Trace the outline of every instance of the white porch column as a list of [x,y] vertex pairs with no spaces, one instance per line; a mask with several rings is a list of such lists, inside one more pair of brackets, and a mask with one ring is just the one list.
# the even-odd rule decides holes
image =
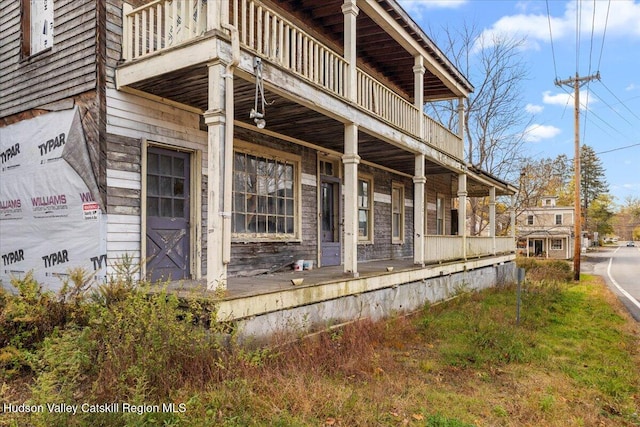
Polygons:
[[466,258],[466,245],[467,229],[466,225],[467,199],[467,176],[464,172],[458,175],[458,200],[459,204],[458,213],[458,235],[462,237],[462,242],[463,248],[462,252],[463,258],[467,259]]
[[216,0],[207,2],[207,30],[218,29],[222,30],[223,25],[230,24],[229,19],[229,0]]
[[224,109],[225,83],[223,76],[225,72],[225,65],[218,60],[208,64],[208,109],[204,114],[204,120],[208,130],[207,189],[207,268],[206,277],[208,290],[226,289],[227,273],[226,265],[223,261],[224,250],[223,245],[223,220],[222,216],[224,193],[224,172],[225,113]]
[[[465,98],[461,97],[458,100],[457,113],[458,111],[458,135],[463,142],[464,143],[465,122],[464,101]],[[469,153],[469,154],[471,158],[471,153]]]
[[426,182],[425,171],[425,158],[424,154],[415,154],[415,168],[413,180],[414,184],[414,264],[418,264],[424,267],[425,261],[425,186]]
[[497,251],[496,250],[496,187],[490,187],[489,194],[489,235],[492,239],[492,254],[495,255]]
[[414,75],[414,105],[419,110],[418,121],[419,119],[418,128],[420,138],[426,140],[427,136],[425,133],[425,121],[423,118],[424,96],[424,77],[426,69],[424,66],[424,58],[419,55],[414,58],[414,65],[413,69]]
[[344,272],[352,274],[354,277],[358,277],[357,264],[358,224],[358,165],[360,161],[360,157],[358,154],[358,126],[352,123],[345,124],[344,147],[344,154],[342,158],[344,166],[344,198],[345,202],[344,211]]
[[357,98],[357,68],[356,61],[357,57],[356,46],[356,18],[360,10],[356,5],[356,0],[345,0],[342,9],[344,17],[344,58],[347,63],[346,94],[348,100],[356,102]]

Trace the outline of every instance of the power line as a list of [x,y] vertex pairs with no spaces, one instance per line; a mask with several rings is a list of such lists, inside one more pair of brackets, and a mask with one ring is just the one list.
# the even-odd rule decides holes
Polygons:
[[595,26],[596,8],[596,0],[593,0],[593,7],[592,22],[591,37],[590,41],[589,60],[589,69],[588,73],[590,76],[591,72],[593,46]]
[[601,81],[602,84],[609,93],[614,96],[619,103],[636,118],[640,121],[640,117],[636,114],[619,98],[609,89],[605,83]]
[[608,103],[599,95],[592,89],[590,90],[608,107],[615,113],[623,120],[629,124],[629,125],[633,125],[632,123],[623,116],[615,109]]
[[[607,154],[611,152],[619,151],[636,147],[640,146],[640,143],[634,143],[636,144],[626,145],[628,146],[619,147],[608,150],[593,153],[596,155]],[[565,163],[570,164],[574,162],[575,157],[567,157],[565,161]]]
[[576,0],[576,73],[580,72],[579,71],[580,44],[580,35],[581,13],[581,0]]
[[630,145],[616,148],[596,153],[595,154],[599,155],[622,150],[635,147],[640,146],[640,143],[637,143]]
[[599,58],[598,65],[597,70],[598,68],[599,71],[602,58],[605,40],[606,32],[608,24],[609,15],[611,3],[611,0],[609,0],[607,10],[605,21],[605,23],[602,40],[601,50]]
[[550,1],[546,0],[546,6],[548,18],[549,29],[550,37],[550,41],[552,53],[552,57],[554,66],[555,78],[556,80],[558,77],[557,68],[556,63],[554,46],[552,32],[551,19],[549,7],[549,2]]

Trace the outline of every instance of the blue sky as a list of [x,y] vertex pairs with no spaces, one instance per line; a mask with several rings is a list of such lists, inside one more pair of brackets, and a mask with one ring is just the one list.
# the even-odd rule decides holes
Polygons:
[[[522,48],[523,58],[529,68],[529,75],[523,87],[523,105],[532,122],[525,135],[527,152],[534,158],[555,157],[562,153],[573,159],[574,142],[573,96],[567,93],[573,91],[565,86],[564,90],[553,83],[556,78],[561,80],[574,77],[577,70],[581,77],[600,72],[601,79],[581,88],[580,101],[587,108],[582,108],[580,137],[582,142],[592,147],[602,161],[611,193],[617,203],[622,204],[627,196],[640,197],[640,1],[628,0],[583,0],[561,1],[557,0],[505,1],[481,0],[399,0],[400,4],[437,44],[440,36],[437,32],[445,25],[451,27],[464,23],[477,26],[489,40],[493,33],[527,39]],[[551,22],[552,45],[549,28]],[[580,29],[577,36],[576,23]]]

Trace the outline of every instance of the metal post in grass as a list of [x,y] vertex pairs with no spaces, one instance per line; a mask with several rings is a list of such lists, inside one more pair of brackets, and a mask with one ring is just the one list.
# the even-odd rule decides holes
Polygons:
[[521,285],[525,278],[525,269],[523,268],[518,268],[517,281],[517,296],[516,319],[516,324],[519,325],[520,317],[521,294]]

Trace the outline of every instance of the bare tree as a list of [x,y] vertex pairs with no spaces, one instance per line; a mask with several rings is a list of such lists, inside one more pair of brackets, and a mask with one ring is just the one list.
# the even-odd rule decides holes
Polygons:
[[[488,40],[476,27],[465,24],[460,27],[451,28],[445,27],[440,31],[431,31],[432,34],[440,34],[443,39],[438,41],[438,45],[442,47],[447,55],[462,72],[466,74],[475,87],[474,93],[465,100],[465,135],[466,141],[465,156],[468,163],[501,178],[514,182],[518,179],[525,141],[525,130],[531,122],[531,117],[526,113],[522,96],[522,86],[527,78],[527,68],[520,51],[524,41],[497,36]],[[458,127],[457,101],[444,101],[426,105],[425,110],[453,130]],[[488,209],[487,199],[471,198],[470,203],[470,214],[471,232],[481,231],[488,225],[483,212]]]

